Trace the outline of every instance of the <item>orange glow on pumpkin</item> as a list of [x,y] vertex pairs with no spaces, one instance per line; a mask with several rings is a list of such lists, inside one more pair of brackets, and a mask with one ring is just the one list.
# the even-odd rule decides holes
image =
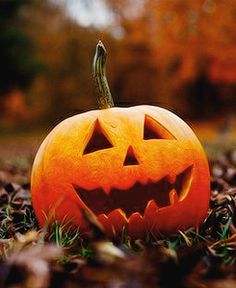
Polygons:
[[74,116],[63,121],[47,136],[40,148],[34,162],[32,176],[32,199],[34,208],[40,224],[45,225],[45,216],[55,211],[56,218],[60,221],[71,221],[75,227],[81,227],[82,231],[86,231],[87,224],[83,217],[81,208],[92,211],[103,225],[109,237],[116,237],[126,227],[131,238],[143,237],[146,233],[159,234],[168,234],[194,226],[198,226],[203,220],[207,212],[209,197],[209,173],[208,164],[202,148],[197,138],[187,124],[174,114],[162,108],[151,106],[137,106],[128,108],[111,108],[103,110],[95,110]]
[[56,217],[58,221],[63,223],[70,222],[72,226],[79,227],[84,232],[88,232],[88,224],[82,212],[87,211],[94,213],[99,221],[103,226],[107,235],[112,238],[118,237],[126,228],[129,236],[133,239],[143,237],[148,233],[157,236],[161,234],[169,234],[194,226],[198,226],[203,220],[207,212],[210,193],[210,180],[208,164],[203,150],[196,136],[186,123],[169,111],[158,107],[145,105],[126,108],[115,108],[105,76],[105,65],[106,53],[104,45],[99,41],[94,59],[94,76],[99,96],[98,100],[101,110],[91,111],[74,116],[65,120],[55,127],[42,144],[37,154],[33,165],[31,181],[32,201],[35,212],[41,226],[44,226],[47,221],[53,221]]

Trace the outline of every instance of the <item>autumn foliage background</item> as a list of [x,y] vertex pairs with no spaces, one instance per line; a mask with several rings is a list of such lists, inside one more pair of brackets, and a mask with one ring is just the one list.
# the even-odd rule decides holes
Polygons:
[[[141,287],[140,278],[145,284],[154,279],[154,288],[159,282],[170,288],[170,283],[186,283],[185,287],[200,287],[212,279],[208,287],[222,287],[228,284],[235,288],[236,230],[236,53],[236,0],[49,0],[0,0],[0,189],[0,287],[3,282],[17,286],[17,281],[27,283],[30,288],[36,283],[44,287],[71,287],[85,282],[87,287],[98,287],[96,283],[115,283],[113,279],[118,279],[118,286],[122,285],[121,280]],[[201,141],[207,153],[211,169],[211,196],[209,215],[198,235],[195,230],[186,231],[175,238],[153,243],[155,250],[148,246],[145,253],[135,258],[128,252],[124,260],[117,258],[111,267],[111,259],[117,256],[117,249],[112,252],[103,239],[90,249],[73,250],[79,237],[63,235],[62,230],[55,221],[54,231],[39,231],[33,213],[30,197],[30,179],[32,163],[39,145],[52,128],[63,119],[74,114],[97,108],[92,75],[92,62],[96,44],[101,38],[108,52],[107,75],[113,97],[117,106],[127,106],[139,104],[150,104],[168,108],[184,119],[193,129]],[[91,25],[85,25],[69,13],[76,2],[84,9],[73,11],[80,17],[86,9],[88,15],[97,10]],[[46,275],[41,274],[30,263],[45,267]],[[101,235],[94,225],[94,241]],[[103,20],[103,25],[99,25],[96,15]],[[144,248],[139,241],[136,248]],[[92,256],[96,261],[86,261]],[[52,241],[58,246],[47,245]],[[120,252],[125,253],[122,245]],[[55,259],[61,259],[54,265]]]
[[103,41],[108,51],[107,73],[113,97],[117,106],[126,106],[138,104],[153,104],[168,108],[184,118],[194,122],[198,120],[211,121],[218,123],[217,129],[235,123],[236,97],[236,58],[235,35],[236,7],[235,1],[231,0],[218,1],[212,0],[162,0],[158,1],[148,0],[131,1],[125,0],[78,0],[89,11],[97,2],[101,2],[106,10],[107,26],[83,26],[69,15],[67,7],[74,1],[59,0],[27,0],[15,1],[1,0],[0,5],[0,101],[1,108],[0,121],[0,132],[14,130],[41,127],[51,128],[61,120],[76,113],[93,109],[97,109],[91,73],[91,66],[96,44],[99,39]]

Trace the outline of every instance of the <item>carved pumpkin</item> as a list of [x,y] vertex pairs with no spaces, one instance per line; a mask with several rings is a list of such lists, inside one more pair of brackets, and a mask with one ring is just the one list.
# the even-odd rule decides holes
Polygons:
[[46,220],[45,215],[52,215],[60,221],[70,221],[75,226],[80,227],[82,231],[86,231],[88,227],[83,215],[83,210],[92,211],[103,225],[108,236],[115,237],[126,227],[130,236],[134,239],[145,236],[146,233],[159,234],[168,234],[194,226],[198,226],[203,220],[208,209],[209,193],[209,173],[208,164],[203,150],[197,138],[187,124],[174,114],[164,109],[153,106],[142,105],[128,108],[110,108],[86,112],[67,119],[54,128],[41,145],[34,162],[32,174],[32,199],[34,208],[40,224],[44,225]]

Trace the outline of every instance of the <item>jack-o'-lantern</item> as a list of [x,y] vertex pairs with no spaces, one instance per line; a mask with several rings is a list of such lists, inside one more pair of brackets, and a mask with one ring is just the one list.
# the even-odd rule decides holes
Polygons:
[[148,233],[156,235],[161,234],[168,234],[194,226],[198,226],[203,220],[208,209],[209,193],[209,173],[208,164],[203,150],[196,136],[186,123],[172,113],[162,108],[145,105],[123,108],[114,108],[105,76],[105,48],[100,41],[96,50],[94,66],[95,79],[97,83],[97,88],[101,95],[100,99],[100,105],[103,109],[91,111],[74,116],[65,120],[55,127],[42,144],[35,158],[32,173],[32,201],[39,223],[43,226],[48,219],[48,215],[54,215],[58,221],[71,221],[72,225],[86,232],[88,226],[83,211],[93,212],[103,226],[108,236],[115,237],[125,229],[132,239],[143,237]]

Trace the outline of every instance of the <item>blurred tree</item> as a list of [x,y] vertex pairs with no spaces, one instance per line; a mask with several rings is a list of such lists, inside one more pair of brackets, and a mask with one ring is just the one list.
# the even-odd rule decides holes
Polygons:
[[[191,116],[201,116],[217,112],[227,104],[230,109],[236,104],[235,98],[236,68],[235,37],[233,31],[235,21],[236,7],[233,0],[220,1],[210,0],[191,0],[187,1],[177,0],[103,0],[113,17],[110,26],[101,28],[89,27],[83,27],[69,17],[65,8],[62,4],[65,0],[26,0],[16,1],[0,0],[0,96],[7,94],[11,89],[18,88],[23,89],[31,84],[26,94],[13,93],[11,97],[14,107],[13,112],[23,105],[19,98],[25,97],[30,105],[31,117],[58,120],[76,112],[96,108],[96,101],[93,95],[94,88],[91,73],[91,66],[96,44],[99,39],[103,40],[108,52],[107,74],[115,102],[119,105],[138,104],[144,103],[161,105]],[[34,77],[41,67],[35,62],[36,56],[39,62],[44,64],[44,72]]]
[[21,13],[24,7],[32,2],[33,0],[12,1],[4,0],[0,2],[0,97],[3,97],[12,90],[17,89],[24,89],[28,87],[39,70],[40,66],[38,62],[35,60],[34,49],[32,42],[23,29],[23,21]]
[[[107,3],[114,15],[115,20],[120,26],[122,28],[121,33],[122,37],[118,38],[117,49],[115,56],[112,60],[112,71],[113,75],[111,84],[111,88],[114,93],[114,97],[117,103],[125,106],[135,104],[157,104],[162,100],[154,96],[159,94],[161,85],[157,82],[161,79],[156,63],[152,60],[155,58],[154,52],[150,40],[146,35],[148,35],[146,19],[142,14],[142,5],[141,1],[134,2],[121,0],[119,1],[107,1]],[[110,27],[113,32],[115,27]],[[109,54],[113,52],[109,50]]]
[[57,5],[55,1],[41,0],[33,3],[25,13],[25,17],[28,23],[27,28],[27,32],[32,38],[36,44],[38,53],[38,58],[48,66],[46,72],[34,81],[28,96],[32,106],[36,114],[58,121],[65,117],[73,114],[76,112],[96,108],[96,99],[93,95],[92,64],[93,57],[97,41],[101,38],[108,40],[105,42],[112,42],[112,37],[107,33],[101,32],[91,27],[86,28],[80,26],[66,14],[66,11],[62,5]]
[[[236,60],[234,27],[236,11],[236,2],[232,0],[223,1],[207,0],[191,0],[187,1],[177,0],[161,0],[157,1],[147,0],[134,1],[128,0],[104,0],[113,13],[117,24],[121,26],[123,34],[120,44],[120,51],[126,51],[126,58],[132,62],[141,65],[140,60],[146,55],[147,59],[139,69],[143,71],[142,77],[136,77],[137,73],[133,69],[132,86],[129,81],[119,85],[132,94],[138,86],[148,87],[148,93],[139,91],[142,95],[142,99],[146,98],[149,102],[149,88],[156,102],[160,102],[190,116],[209,116],[213,113],[218,113],[230,98],[220,91],[231,91],[229,95],[234,95],[236,90]],[[125,67],[133,67],[127,60],[122,62],[121,58],[116,61],[124,66],[119,68],[127,74]],[[153,71],[147,78],[144,71],[152,62]],[[138,47],[141,43],[146,47],[145,51],[138,53]],[[231,97],[231,103],[235,105],[235,97]],[[123,75],[124,81],[128,79]],[[131,61],[136,55],[136,60]],[[221,90],[225,86],[229,88]]]
[[[158,62],[161,60],[164,64],[163,68],[167,71],[173,71],[167,76],[173,83],[173,91],[178,97],[183,99],[185,104],[185,110],[193,117],[199,117],[210,116],[220,112],[222,107],[226,104],[225,95],[220,93],[219,86],[234,84],[233,90],[235,91],[236,77],[236,62],[234,27],[236,11],[236,5],[235,1],[196,0],[184,1],[178,0],[174,1],[168,0],[154,1],[146,0],[145,10],[148,16],[152,18],[151,24],[152,30],[157,36],[153,40]],[[173,69],[171,59],[176,59],[173,61],[180,64]]]

